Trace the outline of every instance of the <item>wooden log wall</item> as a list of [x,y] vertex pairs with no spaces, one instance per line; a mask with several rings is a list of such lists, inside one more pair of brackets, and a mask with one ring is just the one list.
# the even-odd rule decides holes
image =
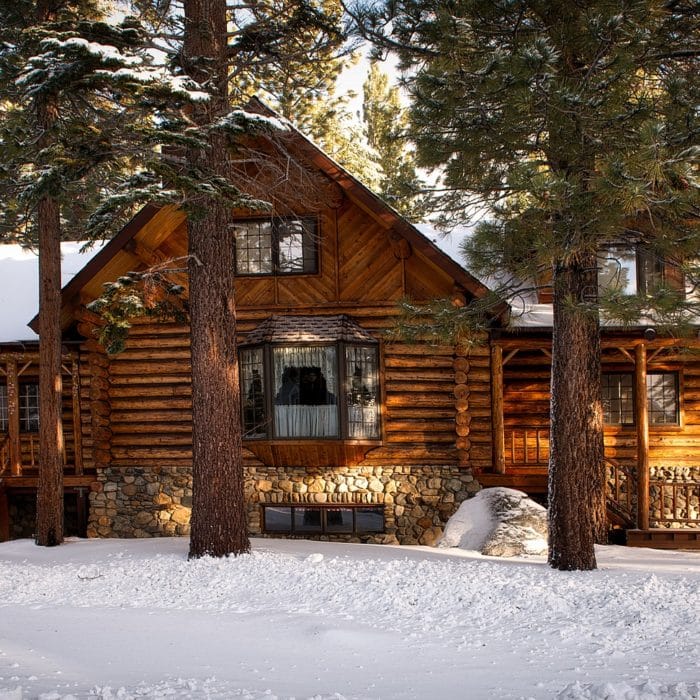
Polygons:
[[[63,362],[62,383],[62,414],[64,437],[64,460],[66,473],[75,473],[76,461],[81,462],[81,454],[80,435],[77,439],[79,450],[76,450],[76,431],[74,431],[74,411],[76,407],[72,376],[76,368],[71,359],[66,357]],[[38,473],[39,455],[39,433],[24,430],[20,423],[19,434],[10,437],[18,442],[17,452],[20,458],[19,463],[10,470],[14,476],[34,476]],[[37,361],[28,361],[21,353],[17,353],[17,361],[8,361],[9,374],[14,373],[16,378],[12,379],[7,375],[2,375],[2,382],[17,382],[17,385],[39,383],[39,366]],[[13,411],[12,406],[15,401],[8,392],[9,413]]]
[[[240,339],[271,314],[329,315],[346,313],[381,340],[380,356],[382,399],[382,438],[373,444],[354,444],[350,441],[245,441],[248,465],[443,465],[471,465],[473,458],[482,469],[490,462],[490,434],[488,350],[467,357],[466,350],[456,355],[453,347],[433,347],[383,341],[383,332],[393,325],[398,314],[397,301],[407,295],[421,301],[454,294],[455,281],[403,238],[346,197],[337,208],[319,214],[319,271],[317,275],[239,277],[236,283]],[[85,466],[101,465],[108,456],[113,466],[187,466],[191,459],[191,413],[189,331],[185,326],[139,322],[134,325],[125,351],[105,364],[89,341],[83,348],[94,376],[82,378],[82,394],[98,404],[89,417],[83,411]],[[140,255],[145,263],[187,255],[186,229],[178,223],[169,236],[159,229],[156,246],[149,246],[146,236],[132,243],[127,255]],[[85,339],[93,336],[86,322],[80,329]]]
[[[539,452],[541,465],[546,464],[548,453],[550,382],[550,364],[546,343],[541,344],[544,350],[532,347],[532,342],[508,359],[504,367],[504,422],[506,467],[538,471],[536,456]],[[649,426],[649,465],[654,466],[668,465],[693,466],[700,464],[700,356],[697,351],[681,352],[676,349],[663,349],[651,343],[648,350],[648,372],[671,371],[678,373],[680,385],[681,426]],[[637,464],[637,435],[635,425],[625,426],[606,426],[605,431],[606,456],[628,464]],[[634,347],[620,340],[620,347],[627,347],[627,356],[616,349],[611,341],[606,341],[603,357],[603,372],[634,372]],[[504,358],[508,357],[515,343],[511,341],[504,350]]]
[[[682,352],[677,349],[661,350],[651,342],[647,349],[647,373],[662,372],[677,372],[679,379],[681,426],[663,426],[650,424],[649,429],[649,466],[700,466],[700,356],[698,349]],[[624,463],[636,462],[637,440],[635,426],[615,427],[606,427],[606,455]],[[633,372],[633,365],[612,348],[606,354],[604,368],[610,371]],[[634,356],[634,349],[629,350]]]
[[[263,464],[270,466],[322,466],[331,462],[339,466],[364,465],[456,464],[457,456],[455,418],[462,405],[455,396],[455,348],[387,343],[382,345],[382,419],[383,437],[381,445],[339,445],[340,441],[245,441],[247,462],[251,466]],[[191,404],[189,338],[187,326],[138,323],[133,327],[124,353],[109,359],[108,376],[93,377],[90,384],[91,400],[108,407],[98,409],[97,421],[103,420],[102,411],[109,411],[108,447],[113,466],[187,466],[191,460]],[[478,403],[481,414],[474,427],[482,463],[487,457],[483,447],[487,398],[483,397],[484,381],[471,399]],[[367,316],[354,316],[363,327],[379,332],[387,325],[387,317],[378,316],[376,309],[369,309]],[[241,334],[254,328],[261,319],[243,317],[239,324]],[[465,467],[469,462],[470,436],[460,449],[460,463]],[[89,357],[92,368],[104,373],[105,368],[92,353]],[[97,451],[103,458],[94,461],[102,463],[107,454]],[[489,370],[482,368],[482,381]],[[475,360],[483,365],[483,357]],[[106,382],[108,395],[103,394]]]

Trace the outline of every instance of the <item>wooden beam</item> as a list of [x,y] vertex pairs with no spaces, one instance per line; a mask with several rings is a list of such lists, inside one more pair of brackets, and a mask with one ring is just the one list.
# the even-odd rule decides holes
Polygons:
[[637,525],[639,529],[645,530],[649,528],[649,511],[650,505],[649,482],[650,475],[648,458],[649,446],[649,430],[646,381],[647,365],[646,345],[642,343],[635,347],[635,386],[634,405],[637,445]]
[[79,475],[83,474],[82,435],[81,404],[80,401],[80,379],[79,366],[77,358],[73,358],[71,375],[72,383],[72,401],[73,423],[74,455],[74,462],[75,474]]
[[19,387],[17,361],[13,360],[8,360],[6,365],[7,381],[8,423],[9,447],[10,472],[14,477],[22,474],[20,434],[19,397]]
[[493,442],[493,461],[494,471],[499,474],[505,474],[505,448],[503,402],[503,363],[502,348],[498,345],[492,345],[491,350],[491,395]]

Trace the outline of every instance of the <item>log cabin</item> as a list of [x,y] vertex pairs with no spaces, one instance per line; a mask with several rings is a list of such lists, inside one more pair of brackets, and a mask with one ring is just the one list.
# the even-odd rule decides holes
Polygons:
[[[295,129],[287,149],[314,176],[319,198],[287,186],[273,212],[232,211],[230,225],[235,262],[247,518],[250,534],[388,543],[434,544],[459,503],[487,485],[515,487],[545,501],[548,455],[551,306],[536,303],[509,323],[506,304],[494,309],[492,333],[477,347],[406,342],[389,337],[402,297],[419,302],[446,297],[461,305],[486,294],[486,287]],[[68,533],[96,537],[139,537],[188,535],[191,500],[191,412],[189,327],[173,321],[135,321],[123,352],[110,357],[95,338],[101,320],[86,309],[108,283],[126,273],[187,256],[187,219],[181,209],[148,205],[63,288],[62,324],[66,350],[64,381],[64,428],[67,438],[65,477]],[[653,337],[646,327],[622,331],[605,328],[603,369],[610,521],[632,544],[667,547],[700,547],[700,359],[694,353],[700,343]],[[0,400],[0,539],[31,535],[37,467],[35,455],[36,425],[30,410],[37,346],[3,346]],[[264,143],[266,156],[275,159],[275,144]]]

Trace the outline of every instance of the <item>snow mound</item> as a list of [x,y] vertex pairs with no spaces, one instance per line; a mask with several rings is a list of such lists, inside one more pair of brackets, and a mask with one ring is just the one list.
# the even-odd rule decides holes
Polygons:
[[652,700],[658,698],[686,700],[692,700],[700,698],[700,683],[686,683],[682,682],[668,685],[656,683],[649,681],[639,685],[632,686],[626,683],[581,684],[577,681],[567,687],[556,696],[558,700]]
[[546,509],[532,500],[524,492],[505,488],[492,488],[482,490],[472,498],[463,502],[447,523],[444,534],[437,546],[445,548],[454,547],[470,550],[477,550],[486,555],[496,556],[534,555],[547,553],[547,518]]

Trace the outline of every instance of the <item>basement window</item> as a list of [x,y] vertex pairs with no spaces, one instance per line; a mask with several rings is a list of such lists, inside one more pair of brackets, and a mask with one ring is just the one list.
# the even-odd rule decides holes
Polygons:
[[330,535],[339,534],[358,535],[385,532],[384,506],[357,506],[273,505],[263,505],[263,532],[268,534],[313,535]]

